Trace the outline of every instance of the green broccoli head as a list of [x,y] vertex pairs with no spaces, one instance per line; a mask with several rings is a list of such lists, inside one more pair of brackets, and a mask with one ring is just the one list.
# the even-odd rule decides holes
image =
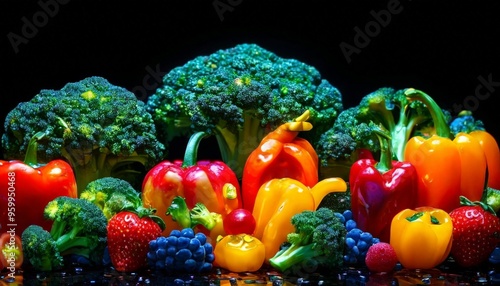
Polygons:
[[125,209],[132,210],[136,210],[142,207],[141,193],[135,190],[128,181],[114,177],[104,177],[95,180],[89,183],[78,198],[83,199],[93,203],[101,209],[108,220],[114,215],[120,211]]
[[285,59],[255,44],[242,44],[225,50],[220,50],[207,56],[200,56],[172,70],[164,76],[162,86],[148,99],[147,106],[157,125],[159,135],[167,142],[178,136],[187,136],[197,131],[203,131],[216,136],[223,160],[240,176],[242,168],[250,152],[256,148],[263,136],[276,127],[297,117],[309,110],[311,114],[310,121],[315,128],[302,136],[313,142],[319,138],[322,133],[332,125],[343,107],[340,92],[326,80],[321,78],[320,73],[313,67],[294,59]]
[[295,228],[295,232],[288,234],[287,238],[288,246],[277,252],[275,256],[269,259],[270,264],[279,271],[286,271],[292,267],[307,261],[309,262],[313,261],[315,266],[322,269],[332,270],[342,266],[343,260],[344,243],[346,234],[346,230],[344,225],[331,209],[322,207],[314,211],[304,211],[293,216],[291,221]]
[[5,132],[2,137],[2,146],[7,159],[23,159],[30,139],[38,132],[46,132],[46,136],[38,142],[39,153],[38,158],[43,163],[58,158],[64,158],[72,164],[80,193],[89,182],[101,177],[110,176],[138,180],[147,169],[163,157],[165,146],[157,140],[155,125],[143,102],[137,99],[133,93],[121,87],[113,85],[101,77],[89,77],[77,82],[69,83],[59,90],[42,90],[29,101],[21,103],[8,113],[4,125]]
[[59,252],[65,255],[74,254],[78,254],[90,259],[95,263],[100,263],[102,260],[103,251],[105,247],[107,239],[107,220],[100,208],[94,204],[86,200],[62,196],[56,198],[47,204],[44,210],[44,217],[49,220],[53,221],[50,234],[56,245]]
[[29,225],[23,232],[21,236],[23,250],[23,254],[27,261],[38,271],[50,271],[58,269],[63,266],[63,259],[57,247],[56,243],[48,231],[37,225]]

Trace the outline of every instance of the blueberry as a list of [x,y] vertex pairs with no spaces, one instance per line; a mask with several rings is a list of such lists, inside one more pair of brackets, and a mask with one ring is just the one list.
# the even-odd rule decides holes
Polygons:
[[182,235],[181,231],[176,229],[175,229],[171,231],[170,236],[179,237],[183,236]]
[[175,261],[174,257],[168,256],[165,260],[165,264],[166,268],[171,269],[172,269]]
[[364,232],[360,234],[360,240],[361,240],[367,243],[372,243],[372,241],[373,237],[371,233],[367,232]]
[[158,248],[166,248],[166,247],[168,243],[168,242],[167,238],[162,236],[162,237],[157,238],[156,243]]
[[169,236],[166,238],[168,243],[168,245],[172,246],[176,246],[178,241],[178,237],[176,236],[171,236],[173,235]]
[[203,263],[202,267],[200,267],[198,271],[202,273],[210,272],[211,271],[213,266],[212,263],[206,262],[204,263]]
[[165,264],[163,260],[158,260],[157,262],[156,260],[155,267],[157,269],[165,269]]
[[185,248],[183,249],[181,249],[175,254],[175,258],[178,262],[179,261],[183,262],[192,257],[192,252]]
[[157,247],[157,241],[155,238],[153,241],[152,239],[149,243],[149,250],[152,251],[156,251]]
[[192,257],[197,261],[204,261],[205,259],[205,248],[203,247],[197,247],[199,248],[192,252]]
[[179,237],[177,241],[177,249],[179,249],[179,250],[184,248],[188,248],[189,244],[191,239],[187,237]]
[[210,243],[206,243],[203,245],[205,249],[205,253],[208,254],[214,253],[213,252],[213,245]]
[[156,261],[157,259],[156,252],[154,251],[149,251],[147,254],[147,259],[152,261]]
[[350,230],[347,233],[347,237],[349,237],[355,240],[356,241],[358,241],[362,232],[361,230],[357,228],[354,228]]
[[168,256],[173,256],[171,257],[175,256],[175,255],[177,251],[176,247],[174,246],[169,246],[166,250],[167,257]]
[[341,213],[335,212],[334,215],[340,220],[342,224],[345,224],[345,220],[346,222],[345,218]]
[[156,252],[156,256],[158,260],[164,260],[167,256],[167,249],[163,248],[159,248]]
[[353,219],[353,215],[351,210],[345,210],[343,213],[343,215],[346,221]]
[[215,258],[215,255],[212,253],[208,254],[206,254],[205,259],[206,262],[210,263],[214,262]]
[[194,232],[192,228],[185,228],[181,230],[181,235],[188,238],[194,238]]
[[357,244],[357,246],[360,251],[364,251],[368,249],[369,247],[368,243],[366,241],[360,240],[359,240]]
[[347,237],[345,241],[346,241],[346,246],[349,248],[347,249],[351,249],[356,245],[356,241],[353,238],[349,237]]
[[196,251],[199,247],[200,249],[201,244],[199,240],[195,238],[191,238],[189,242],[188,249],[192,250],[190,251]]
[[354,220],[350,219],[348,220],[347,220],[345,224],[347,232],[348,231],[349,231],[355,228],[357,228],[357,224]]
[[206,243],[207,239],[206,235],[203,233],[199,232],[195,234],[195,238],[197,238],[199,240],[201,245],[204,245]]
[[196,269],[197,264],[195,260],[193,259],[187,259],[184,263],[184,267],[187,272],[194,272]]

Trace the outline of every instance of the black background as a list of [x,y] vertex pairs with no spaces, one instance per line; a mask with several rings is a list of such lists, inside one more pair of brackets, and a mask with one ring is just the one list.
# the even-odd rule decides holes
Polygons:
[[[488,130],[500,141],[500,128],[497,122],[500,91],[500,50],[497,42],[500,35],[500,6],[493,1],[418,1],[414,0],[360,1],[254,1],[247,0],[169,1],[83,1],[73,0],[7,1],[0,1],[1,37],[1,120],[19,102],[28,100],[42,89],[59,89],[69,82],[78,81],[88,76],[97,75],[105,77],[112,83],[132,90],[143,100],[152,93],[157,82],[149,71],[154,70],[164,73],[200,55],[205,55],[242,43],[256,43],[283,57],[298,59],[317,68],[323,76],[341,91],[345,108],[357,104],[362,96],[380,87],[389,86],[396,88],[413,87],[427,92],[443,107],[457,114],[456,105],[467,106],[473,110],[476,117],[484,121]],[[369,37],[362,47],[347,60],[340,47],[341,43],[355,46],[356,28],[363,31],[368,28]],[[38,24],[37,31],[27,37],[22,33],[27,21]],[[17,53],[9,38],[9,34],[25,38],[28,42],[19,44]],[[489,91],[481,84],[480,77],[494,81],[487,96],[483,97],[476,92],[477,87],[482,94]],[[375,14],[384,15],[392,4],[394,13],[384,18],[386,23],[376,23]],[[43,9],[43,3],[57,3],[57,10],[49,16]],[[228,10],[216,12],[214,2],[221,10],[225,4]]]

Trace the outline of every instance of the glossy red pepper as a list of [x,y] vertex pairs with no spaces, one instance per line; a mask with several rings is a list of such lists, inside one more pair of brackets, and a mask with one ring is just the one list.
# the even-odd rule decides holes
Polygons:
[[15,230],[15,233],[20,236],[26,227],[32,224],[41,225],[44,229],[49,231],[52,224],[50,220],[45,220],[43,214],[45,206],[56,197],[61,196],[77,197],[77,189],[76,180],[72,168],[66,161],[60,160],[53,160],[44,165],[39,165],[37,161],[37,152],[38,140],[44,137],[45,133],[41,132],[34,135],[28,146],[24,161],[17,160],[5,161],[0,160],[0,233]]
[[187,206],[191,209],[198,202],[203,203],[211,212],[220,213],[223,217],[234,209],[241,208],[242,204],[240,190],[240,186],[236,175],[228,165],[221,161],[216,160],[212,161],[204,160],[197,161],[197,152],[200,141],[207,136],[203,131],[192,135],[187,145],[185,153],[184,160],[164,161],[159,163],[155,166],[147,173],[143,182],[142,193],[143,205],[146,207],[151,207],[156,209],[156,215],[160,216],[167,224],[163,234],[168,234],[173,229],[182,229],[177,222],[173,221],[171,216],[166,215],[167,210],[176,196],[180,196],[185,198]]
[[370,233],[384,242],[389,242],[390,238],[390,234],[391,222],[394,216],[402,210],[408,208],[415,208],[418,194],[418,179],[416,171],[413,165],[407,162],[396,161],[391,159],[392,155],[390,137],[380,130],[374,130],[379,138],[381,149],[379,162],[373,159],[361,159],[355,162],[351,168],[349,180],[351,193],[351,207],[354,218],[359,228]]

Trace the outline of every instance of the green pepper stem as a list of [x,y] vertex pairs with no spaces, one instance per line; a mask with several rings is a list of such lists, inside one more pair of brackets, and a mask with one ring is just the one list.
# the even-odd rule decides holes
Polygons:
[[380,145],[380,158],[375,167],[380,173],[384,173],[391,169],[392,169],[392,157],[391,138],[388,134],[381,129],[377,128],[375,128],[373,132],[377,137],[379,141]]
[[407,96],[408,100],[412,101],[417,100],[425,104],[431,115],[435,129],[437,135],[441,137],[447,138],[451,138],[451,133],[444,114],[442,110],[434,100],[427,94],[422,91],[410,88],[405,91],[405,95]]
[[38,141],[45,137],[47,133],[44,131],[40,131],[33,135],[33,136],[30,140],[27,148],[24,160],[24,163],[34,168],[40,167],[42,165],[38,163],[37,151],[38,153]]
[[192,134],[187,144],[184,156],[183,163],[182,167],[188,167],[195,166],[197,162],[197,156],[199,145],[202,139],[208,136],[209,135],[205,132],[202,131]]

